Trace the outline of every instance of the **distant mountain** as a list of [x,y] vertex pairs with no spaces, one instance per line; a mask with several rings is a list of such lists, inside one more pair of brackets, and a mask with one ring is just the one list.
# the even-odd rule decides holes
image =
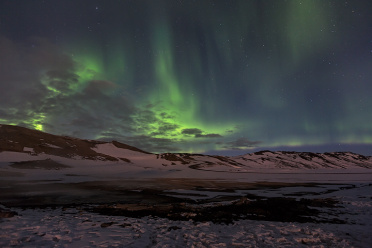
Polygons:
[[[361,168],[372,169],[372,157],[348,152],[319,153],[301,152],[279,152],[263,151],[234,157],[181,153],[170,153],[154,154],[142,150],[116,141],[108,142],[81,139],[64,136],[59,136],[46,133],[21,127],[8,125],[0,125],[0,162],[18,163],[24,161],[39,161],[52,160],[60,163],[71,164],[78,163],[82,161],[94,161],[129,164],[146,168],[158,168],[177,169],[186,166],[192,169],[217,171],[226,172],[247,172],[259,170],[264,171],[269,171],[269,169],[287,170],[306,169],[338,169]],[[38,164],[51,164],[51,163],[40,162]]]
[[265,151],[258,152],[241,156],[235,157],[235,161],[247,164],[251,163],[260,165],[263,167],[290,168],[315,169],[320,168],[348,168],[353,167],[372,168],[372,157],[357,154],[350,152],[339,152],[323,153],[301,152],[295,152],[281,151],[277,152]]

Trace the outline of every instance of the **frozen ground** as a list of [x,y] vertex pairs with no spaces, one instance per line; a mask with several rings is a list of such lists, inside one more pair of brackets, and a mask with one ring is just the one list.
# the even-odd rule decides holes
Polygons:
[[[201,157],[204,167],[198,161],[191,165],[131,150],[123,152],[109,144],[93,147],[102,154],[121,158],[121,161],[87,160],[79,157],[67,158],[44,154],[35,155],[18,152],[0,152],[0,205],[0,216],[10,217],[12,210],[18,214],[9,218],[0,218],[0,247],[187,247],[372,247],[372,173],[370,168],[352,167],[346,168],[269,168],[263,169],[249,166],[251,157],[242,157],[241,168],[221,158]],[[57,145],[47,143],[47,148],[58,149]],[[33,153],[31,147],[27,152]]]
[[[24,247],[310,247],[371,247],[372,241],[372,184],[349,184],[347,188],[343,185],[332,185],[312,188],[306,187],[310,191],[319,195],[308,194],[308,197],[331,198],[339,201],[338,208],[321,208],[323,213],[318,218],[328,220],[324,223],[304,222],[306,223],[253,220],[239,220],[229,224],[221,224],[210,221],[199,222],[190,220],[186,221],[172,220],[151,216],[136,218],[117,216],[100,215],[86,210],[86,206],[82,205],[72,207],[40,208],[10,208],[19,214],[11,218],[4,218],[0,220],[0,247],[7,247],[17,246]],[[243,191],[260,196],[266,196],[274,194],[290,194],[299,193],[295,197],[300,198],[304,191],[304,187],[282,187],[274,189],[263,189]],[[205,190],[199,193],[216,197],[216,192],[212,193]],[[347,222],[343,224],[332,223],[333,218]],[[196,193],[181,190],[177,193],[185,194]],[[244,194],[241,190],[236,194]]]

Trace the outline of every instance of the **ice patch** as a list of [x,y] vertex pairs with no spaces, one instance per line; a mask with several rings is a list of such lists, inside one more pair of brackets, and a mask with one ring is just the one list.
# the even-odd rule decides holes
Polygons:
[[25,147],[23,149],[24,152],[29,152],[33,153],[34,151],[34,149],[33,148]]
[[51,148],[62,149],[61,147],[51,144],[45,143],[46,144],[42,144],[44,145]]

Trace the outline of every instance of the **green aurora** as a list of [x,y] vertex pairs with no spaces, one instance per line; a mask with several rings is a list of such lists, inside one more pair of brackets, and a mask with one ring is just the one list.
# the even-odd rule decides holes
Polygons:
[[368,12],[372,7],[370,1],[355,1],[351,2],[315,0],[221,1],[79,1],[60,2],[24,1],[15,2],[5,1],[0,4],[1,29],[0,34],[0,77],[2,97],[0,101],[0,123],[21,125],[47,132],[92,139],[117,140],[153,152],[196,152],[222,153],[237,151],[241,153],[257,149],[275,149],[286,147],[295,150],[302,147],[331,145],[329,149],[337,149],[337,145],[372,145],[372,99],[370,95],[372,88],[371,18]]

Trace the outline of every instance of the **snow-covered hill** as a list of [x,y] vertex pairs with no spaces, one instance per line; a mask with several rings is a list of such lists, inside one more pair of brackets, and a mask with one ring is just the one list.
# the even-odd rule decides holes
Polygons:
[[288,152],[284,151],[278,152],[263,151],[239,156],[234,158],[235,161],[245,165],[253,165],[263,168],[280,168],[303,169],[318,169],[322,168],[337,169],[344,168],[342,169],[353,168],[372,168],[372,161],[371,157],[348,152],[317,153],[307,152]]
[[300,152],[278,152],[264,151],[233,157],[204,155],[200,154],[174,153],[153,154],[116,141],[108,142],[80,139],[54,135],[21,127],[6,125],[0,125],[0,162],[7,163],[13,166],[20,162],[34,161],[34,164],[28,164],[29,167],[35,168],[43,164],[43,169],[47,168],[47,163],[51,164],[51,168],[55,168],[57,163],[70,166],[83,165],[97,165],[120,164],[125,167],[133,169],[134,167],[161,170],[196,170],[226,172],[240,172],[265,171],[269,172],[273,170],[290,171],[301,169],[372,169],[372,157],[364,156],[349,152],[320,153]]

